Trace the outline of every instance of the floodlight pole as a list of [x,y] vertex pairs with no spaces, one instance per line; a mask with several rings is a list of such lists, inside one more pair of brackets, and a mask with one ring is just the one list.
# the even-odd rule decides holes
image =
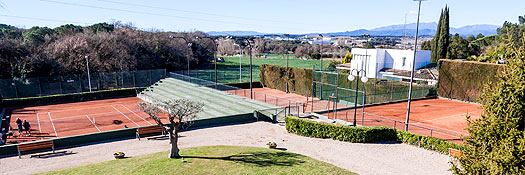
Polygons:
[[252,86],[253,80],[253,73],[252,58],[252,48],[250,44],[249,48],[249,52],[250,64],[250,98],[253,99],[253,84]]
[[[357,100],[358,100],[359,80],[359,72],[361,72],[356,70],[357,72],[356,84],[355,93],[355,98],[354,109],[353,124],[354,128],[356,125],[357,109],[357,104],[358,104]],[[352,71],[351,74],[353,71],[352,69]]]
[[321,34],[318,35],[321,37],[320,53],[320,69],[322,72],[323,68],[322,56],[323,44],[323,35]]
[[408,131],[409,129],[409,121],[411,106],[412,91],[414,78],[415,66],[417,50],[417,46],[419,31],[419,27],[420,17],[421,7],[422,1],[426,1],[424,0],[415,0],[413,1],[418,1],[419,6],[418,7],[418,13],[416,29],[415,42],[414,49],[414,53],[412,62],[412,66],[411,77],[409,86],[408,103],[406,116],[405,127],[405,131]]
[[89,62],[89,56],[86,55],[85,57],[86,63],[86,67],[87,71],[88,79],[89,92],[92,92],[92,89],[90,77]]

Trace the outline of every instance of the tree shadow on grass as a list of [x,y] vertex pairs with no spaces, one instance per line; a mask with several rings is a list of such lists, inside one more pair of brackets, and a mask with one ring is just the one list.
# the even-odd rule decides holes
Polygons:
[[301,164],[306,162],[302,158],[306,157],[298,154],[283,152],[272,152],[270,153],[266,152],[260,153],[262,152],[247,152],[249,153],[244,153],[232,155],[231,156],[219,157],[192,156],[183,156],[183,158],[206,159],[218,160],[231,161],[240,163],[253,165],[261,167],[274,166],[292,166]]

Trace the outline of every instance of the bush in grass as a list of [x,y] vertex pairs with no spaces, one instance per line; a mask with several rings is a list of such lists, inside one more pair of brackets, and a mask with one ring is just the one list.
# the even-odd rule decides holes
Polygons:
[[[499,80],[496,85],[487,86],[481,97],[481,100],[484,111],[480,119],[476,120],[469,124],[468,130],[470,134],[466,139],[466,143],[464,153],[453,166],[453,170],[458,174],[525,174],[525,69],[525,46],[517,47],[513,47],[513,44],[509,44],[508,64],[503,73],[499,75]],[[525,32],[522,36],[525,37]]]
[[462,146],[442,139],[437,138],[418,135],[413,134],[405,131],[398,131],[398,138],[401,142],[412,145],[415,145],[422,148],[439,152],[444,154],[448,154],[448,149],[451,148],[460,150],[464,150]]
[[286,128],[288,132],[296,134],[303,136],[319,138],[330,138],[336,140],[357,143],[373,143],[389,141],[396,141],[397,139],[396,130],[394,129],[382,127],[358,127],[338,125],[336,124],[323,123],[295,117],[286,117]]

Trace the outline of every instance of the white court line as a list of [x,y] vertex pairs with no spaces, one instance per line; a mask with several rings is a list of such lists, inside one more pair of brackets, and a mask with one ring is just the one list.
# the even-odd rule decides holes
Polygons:
[[[49,110],[56,113],[59,112],[71,111],[75,111],[87,109],[93,109],[98,108],[105,107],[109,106],[106,104],[104,105],[96,105],[85,107],[73,107],[61,110]],[[40,113],[44,113],[46,112],[42,112]]]
[[462,113],[464,114],[459,114],[447,116],[436,118],[431,119],[422,121],[419,123],[424,122],[430,122],[438,120],[450,118],[464,116],[465,118],[468,114],[472,114],[470,113]]
[[85,116],[88,118],[88,119],[95,127],[100,133],[101,131],[97,126],[95,122],[90,119],[88,115]]
[[54,124],[51,117],[50,112],[48,112],[48,116],[52,125],[53,129],[55,133],[55,137],[58,137],[58,135]]
[[139,127],[141,126],[139,125],[128,117],[128,116],[123,113],[119,110],[117,109],[112,105],[110,106],[117,111],[129,120]]
[[147,122],[148,124],[152,125],[152,123],[148,121],[144,118],[141,117],[137,114],[125,106],[121,104],[120,105],[125,108],[127,108],[125,109],[131,112],[136,116]]
[[39,132],[42,133],[41,129],[41,125],[39,117],[39,116],[38,112],[36,115],[37,119],[38,127],[39,128]]

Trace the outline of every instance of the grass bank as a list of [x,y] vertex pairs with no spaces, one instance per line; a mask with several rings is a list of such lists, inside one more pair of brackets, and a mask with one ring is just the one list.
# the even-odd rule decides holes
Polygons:
[[181,152],[184,157],[184,163],[182,159],[169,159],[167,151],[143,156],[105,162],[56,171],[45,173],[48,174],[124,174],[128,175],[137,174],[183,174],[187,175],[202,174],[313,174],[356,174],[327,163],[315,160],[305,156],[284,151],[250,147],[218,146],[211,146],[207,147],[199,147],[184,149]]

